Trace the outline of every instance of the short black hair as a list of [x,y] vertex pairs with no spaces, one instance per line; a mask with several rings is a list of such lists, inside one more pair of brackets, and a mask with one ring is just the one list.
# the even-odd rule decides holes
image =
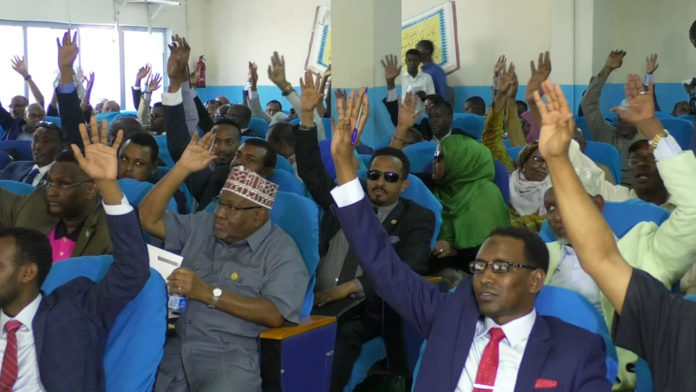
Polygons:
[[474,114],[485,115],[486,110],[486,106],[485,102],[483,98],[479,96],[475,96],[468,98],[464,103],[468,102],[472,104],[473,108],[473,112]]
[[270,127],[267,133],[267,140],[272,146],[281,142],[287,144],[290,148],[295,148],[296,142],[293,125],[289,123],[283,122],[279,122]]
[[436,108],[444,108],[449,115],[452,116],[454,112],[453,111],[453,107],[448,101],[442,100],[434,103],[433,104],[429,109],[429,111],[431,111]]
[[537,234],[525,228],[509,226],[510,227],[500,227],[494,230],[489,234],[488,238],[495,236],[499,236],[513,238],[522,241],[524,244],[524,255],[526,263],[531,266],[542,269],[546,272],[548,272],[549,259],[549,253],[545,243],[543,241]]
[[406,51],[405,56],[407,56],[411,55],[416,56],[420,59],[421,56],[420,51],[414,48],[413,48]]
[[64,140],[64,136],[62,128],[58,125],[52,122],[51,122],[42,121],[38,123],[37,129],[42,128],[46,130],[51,132],[56,139],[57,139],[59,144],[62,144]]
[[273,168],[276,166],[277,158],[276,153],[270,143],[263,139],[255,137],[250,137],[242,143],[246,144],[251,145],[265,149],[264,168]]
[[[78,162],[71,148],[70,150],[65,150],[61,152],[56,156],[55,161],[56,162],[69,162],[73,163],[78,164]],[[84,150],[82,150],[83,152],[84,154]]]
[[213,127],[219,125],[225,125],[232,126],[236,131],[238,140],[241,140],[242,135],[241,132],[240,126],[234,120],[224,117],[219,117],[214,121],[213,126]]
[[423,101],[427,100],[431,100],[434,103],[436,103],[444,100],[440,95],[436,94],[430,94],[428,95],[427,95],[422,99]]
[[16,252],[14,261],[16,265],[21,266],[33,263],[38,266],[37,279],[39,289],[44,282],[52,266],[52,249],[47,236],[33,229],[18,227],[6,227],[0,229],[0,238],[11,237],[15,238],[15,246]]
[[643,140],[638,140],[632,143],[629,147],[628,152],[629,154],[634,152],[639,149],[645,147],[649,147],[649,143],[647,139],[641,139]]
[[138,133],[146,133],[146,131],[140,122],[138,122],[136,118],[128,116],[121,116],[112,122],[109,131],[110,134],[115,138],[119,130],[123,130],[123,138],[126,139],[132,135]]
[[428,40],[422,40],[418,42],[416,46],[421,46],[423,47],[431,53],[435,52],[434,51],[434,45],[432,41]]
[[402,170],[401,174],[404,180],[410,171],[410,163],[408,157],[404,154],[402,150],[391,147],[384,147],[375,151],[370,159],[368,167],[370,166],[376,157],[381,156],[390,156],[394,157],[398,159],[402,162]]
[[159,147],[154,137],[148,133],[137,133],[132,135],[122,143],[119,149],[119,153],[121,148],[129,141],[132,143],[140,146],[149,148],[151,153],[151,163],[156,163],[158,160],[159,151]]
[[267,106],[269,104],[275,103],[278,104],[280,109],[282,110],[282,105],[280,101],[276,100],[271,100],[267,102]]
[[162,102],[156,102],[152,107],[153,109],[159,107],[163,105]]
[[526,112],[528,110],[528,106],[526,102],[522,100],[516,100],[516,104],[519,112],[520,107],[523,108],[522,112]]

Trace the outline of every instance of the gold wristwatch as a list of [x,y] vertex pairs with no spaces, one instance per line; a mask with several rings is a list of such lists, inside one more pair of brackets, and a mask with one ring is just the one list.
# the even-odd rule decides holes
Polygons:
[[654,136],[649,142],[649,146],[650,152],[653,152],[656,148],[658,144],[661,140],[669,135],[668,131],[663,129]]

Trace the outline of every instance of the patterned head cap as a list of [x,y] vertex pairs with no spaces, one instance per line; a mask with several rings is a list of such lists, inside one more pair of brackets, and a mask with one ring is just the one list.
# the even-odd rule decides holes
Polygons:
[[234,166],[231,171],[222,190],[232,192],[249,200],[265,208],[272,209],[279,186],[265,179],[256,173],[246,169],[242,166]]

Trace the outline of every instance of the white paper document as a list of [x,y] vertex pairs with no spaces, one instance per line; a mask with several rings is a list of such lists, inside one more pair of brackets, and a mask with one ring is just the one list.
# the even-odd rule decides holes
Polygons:
[[166,280],[169,275],[176,269],[180,267],[183,259],[183,257],[173,253],[148,244],[147,246],[148,250],[150,267],[154,269]]

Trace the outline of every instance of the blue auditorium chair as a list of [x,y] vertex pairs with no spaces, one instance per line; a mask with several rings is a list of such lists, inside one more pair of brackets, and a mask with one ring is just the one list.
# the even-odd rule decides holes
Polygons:
[[[147,182],[142,182],[132,179],[119,179],[118,182],[120,188],[131,204],[139,206],[142,201],[150,190],[154,187],[154,184]],[[166,206],[166,210],[176,212],[177,210],[177,206],[175,201],[172,197]]]
[[613,145],[605,143],[599,142],[588,141],[584,154],[594,161],[594,162],[601,163],[608,167],[614,179],[616,184],[621,184],[621,158],[617,149]]
[[277,153],[277,157],[275,169],[278,170],[282,170],[286,171],[291,174],[295,175],[295,172],[292,166],[288,160],[283,156]]
[[[166,289],[163,278],[156,271],[151,269],[150,277],[141,291],[121,312],[109,333],[104,358],[105,385],[107,392],[128,391],[151,391],[154,385],[157,369],[162,357],[167,325],[167,304]],[[67,259],[54,264],[42,287],[44,293],[49,294],[59,286],[79,277],[86,277],[97,283],[105,274],[114,259],[110,254],[103,256],[86,256]]]
[[405,147],[403,148],[403,152],[409,159],[411,169],[411,173],[419,173],[424,172],[425,168],[432,162],[438,143],[431,141],[421,141]]
[[31,193],[35,190],[34,186],[29,184],[17,181],[9,180],[0,180],[0,188],[4,189],[19,195],[27,195]]
[[257,136],[265,139],[267,131],[269,127],[267,122],[262,119],[256,117],[252,117],[249,124],[249,129]]
[[167,141],[167,135],[158,135],[154,137],[158,145],[159,149],[159,157],[169,168],[173,167],[175,163],[172,158],[168,148]]
[[304,185],[295,175],[284,170],[274,170],[272,174],[269,176],[268,180],[278,185],[279,185],[279,191],[289,192],[294,193],[301,196],[305,196],[307,193]]
[[33,159],[31,148],[31,141],[25,140],[11,140],[7,141],[0,141],[0,150],[2,150],[12,157],[16,161],[23,160],[32,161]]
[[510,194],[509,189],[509,174],[504,164],[498,160],[494,160],[495,172],[494,182],[500,190],[505,202],[509,205]]
[[694,133],[694,124],[690,121],[678,118],[662,118],[660,120],[664,128],[668,130],[672,136],[676,139],[682,149],[685,150],[690,149],[691,139]]
[[485,122],[485,117],[474,114],[468,113],[453,113],[453,119],[452,128],[460,129],[467,134],[480,141],[482,133],[484,128]]
[[524,147],[525,146],[518,146],[514,147],[506,147],[507,151],[512,160],[516,162],[519,154]]
[[62,126],[62,122],[60,118],[61,117],[50,116],[46,116],[44,120],[44,121],[49,122],[55,124],[59,126]]

